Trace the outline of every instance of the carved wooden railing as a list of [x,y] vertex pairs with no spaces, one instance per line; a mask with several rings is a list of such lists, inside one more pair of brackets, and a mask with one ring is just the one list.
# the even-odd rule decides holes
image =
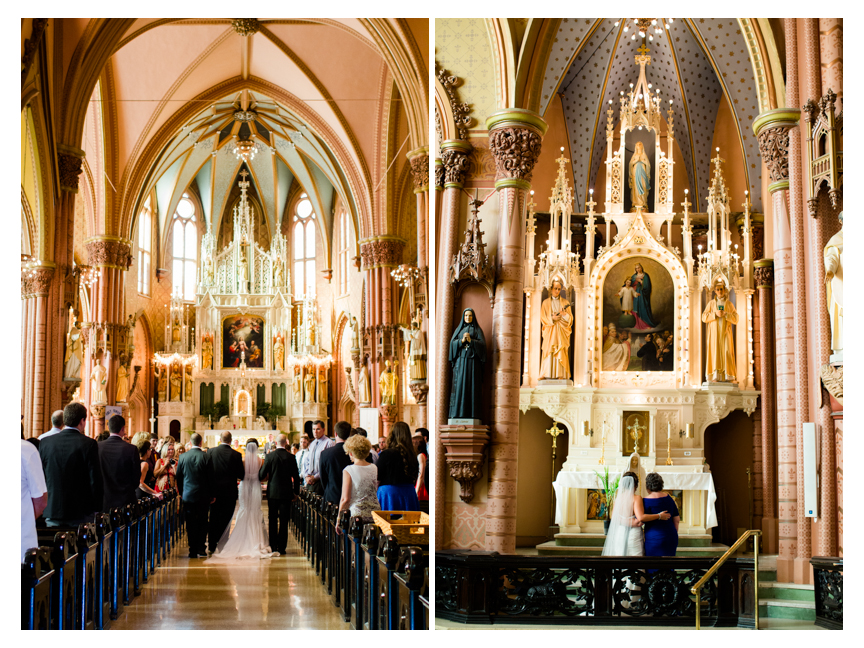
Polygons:
[[843,629],[843,559],[835,557],[814,557],[809,559],[814,571],[814,588],[816,625],[830,629]]
[[[690,590],[711,568],[716,559],[709,557],[560,557],[501,555],[495,552],[450,551],[436,551],[435,582],[436,617],[464,623],[501,623],[578,625],[687,626],[695,622],[697,606]],[[700,593],[700,605],[707,614],[703,621],[705,625],[753,627],[755,584],[752,559],[732,558],[711,575]]]

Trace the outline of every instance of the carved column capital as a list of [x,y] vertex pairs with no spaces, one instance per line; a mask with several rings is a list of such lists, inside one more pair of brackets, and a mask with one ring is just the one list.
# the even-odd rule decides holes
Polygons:
[[427,403],[428,387],[427,381],[423,380],[424,381],[410,382],[409,384],[409,388],[416,402],[420,405]]
[[66,191],[77,194],[79,186],[79,177],[83,170],[83,160],[86,153],[82,150],[74,147],[63,145],[58,145],[57,149],[58,169],[59,184],[62,191]]
[[442,159],[439,158],[435,160],[434,173],[435,171],[435,188],[438,190],[443,190],[444,186],[445,170],[444,164]]
[[362,268],[365,270],[373,269],[379,267],[396,267],[401,264],[403,251],[406,243],[403,239],[395,237],[377,237],[361,242],[360,249],[362,264]]
[[130,267],[132,260],[132,245],[130,241],[117,237],[102,236],[91,238],[85,241],[85,248],[87,252],[90,265],[96,267],[106,267],[117,268],[125,271]]
[[391,424],[396,421],[398,414],[398,408],[396,405],[386,404],[380,404],[378,407],[379,413],[381,414],[383,421]]
[[22,298],[28,298],[47,295],[50,288],[50,284],[54,274],[54,267],[39,266],[22,272],[21,279],[21,292]]
[[429,187],[429,152],[427,147],[422,147],[408,153],[415,193],[420,193],[428,191]]
[[472,149],[471,145],[465,142],[457,140],[449,140],[442,143],[441,147],[442,151],[442,159],[444,170],[444,187],[450,186],[460,188],[463,186],[469,165],[469,161],[468,156]]
[[773,259],[761,259],[754,262],[754,279],[757,288],[773,289],[774,283],[774,264]]
[[772,184],[777,186],[768,188],[772,191],[788,188],[789,172],[789,130],[797,125],[800,118],[800,113],[798,109],[783,108],[765,112],[758,116],[753,125],[753,129],[758,138],[760,154],[769,171],[769,177]]
[[487,119],[487,127],[489,131],[489,148],[494,157],[496,166],[496,187],[512,185],[528,188],[533,170],[541,151],[542,138],[548,127],[545,121],[538,115],[532,111],[517,109],[511,109],[495,113]]

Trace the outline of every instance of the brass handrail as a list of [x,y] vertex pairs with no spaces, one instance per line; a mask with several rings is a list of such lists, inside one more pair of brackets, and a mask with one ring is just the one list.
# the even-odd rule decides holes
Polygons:
[[[762,530],[748,530],[732,545],[691,589],[691,593],[696,595],[696,629],[701,630],[701,615],[700,611],[701,603],[701,599],[700,590],[708,580],[737,549],[751,536],[758,537],[762,535]],[[759,604],[758,585],[758,550],[759,544],[758,540],[754,540],[754,615],[755,629],[759,630],[759,612],[758,608]]]

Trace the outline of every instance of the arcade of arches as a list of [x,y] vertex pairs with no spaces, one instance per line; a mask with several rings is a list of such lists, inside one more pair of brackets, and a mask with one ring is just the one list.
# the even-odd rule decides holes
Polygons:
[[[86,434],[95,437],[106,429],[105,418],[122,412],[130,434],[152,430],[185,443],[196,429],[213,445],[220,430],[236,430],[235,439],[283,430],[293,442],[313,420],[346,421],[383,437],[395,421],[406,421],[412,429],[426,426],[426,374],[414,368],[425,356],[410,357],[411,342],[428,331],[427,271],[429,22],[424,19],[57,19],[22,19],[22,76],[21,93],[22,413],[26,437],[39,436],[51,427],[50,414],[76,399],[89,408]],[[387,361],[394,377],[384,376]]]
[[[758,529],[780,583],[812,584],[811,556],[843,556],[842,329],[830,300],[837,298],[833,254],[842,248],[842,19],[654,19],[438,19],[435,24],[436,312],[436,340],[449,341],[470,307],[485,337],[484,392],[474,421],[449,421],[451,383],[446,344],[436,345],[435,427],[441,432],[436,467],[436,548],[547,555],[590,555],[602,546],[604,507],[599,505],[595,470],[622,471],[636,463],[642,475],[656,469],[681,502],[680,545],[688,555],[713,555],[735,541],[744,529]],[[730,303],[721,332],[715,306]]]

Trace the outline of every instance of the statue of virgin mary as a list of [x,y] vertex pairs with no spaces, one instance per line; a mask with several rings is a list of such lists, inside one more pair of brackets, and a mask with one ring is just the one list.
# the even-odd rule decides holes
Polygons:
[[645,152],[642,142],[637,142],[635,146],[634,152],[629,164],[629,186],[631,193],[632,210],[635,211],[637,207],[642,207],[644,212],[648,210],[648,197],[651,186],[650,180],[651,168],[650,162]]

